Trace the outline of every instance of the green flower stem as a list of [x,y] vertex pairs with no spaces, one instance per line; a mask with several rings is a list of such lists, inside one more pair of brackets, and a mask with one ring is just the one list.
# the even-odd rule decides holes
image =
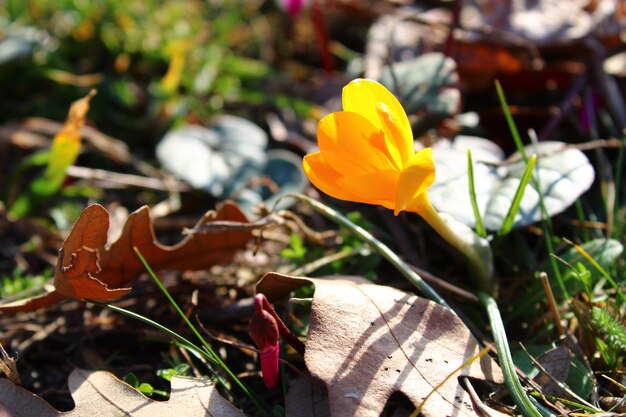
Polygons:
[[389,261],[403,276],[423,293],[427,297],[453,311],[443,298],[414,271],[396,254],[387,246],[378,240],[366,230],[355,224],[335,210],[323,204],[304,195],[298,194],[288,194],[287,196],[298,200],[304,202],[321,214],[349,230]]
[[510,351],[504,325],[495,299],[490,295],[480,291],[479,297],[488,314],[494,340],[501,368],[503,372],[505,383],[515,403],[519,408],[520,412],[526,417],[540,417],[550,414],[540,412],[525,391],[518,379]]
[[470,273],[477,282],[481,290],[489,294],[493,294],[494,288],[492,277],[492,266],[484,257],[479,254],[474,246],[467,240],[461,238],[450,226],[433,207],[428,198],[425,198],[419,213],[424,220],[444,239],[464,256]]

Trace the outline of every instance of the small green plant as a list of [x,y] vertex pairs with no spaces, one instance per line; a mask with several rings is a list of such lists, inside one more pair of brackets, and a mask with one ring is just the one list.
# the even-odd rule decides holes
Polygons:
[[150,384],[144,382],[140,382],[137,376],[132,372],[130,372],[123,376],[123,381],[130,385],[137,390],[143,394],[151,398],[158,397],[165,399],[169,398],[169,393],[165,391],[156,389]]
[[[297,267],[310,272],[315,270],[318,275],[324,275],[350,272],[361,275],[372,280],[376,278],[375,270],[381,258],[370,251],[365,244],[357,238],[345,227],[340,227],[338,234],[338,244],[334,248],[335,253],[329,255],[326,248],[318,246],[308,246],[300,235],[295,233],[290,236],[290,245],[281,251],[281,256]],[[367,230],[371,229],[372,225],[363,217],[362,213],[356,211],[347,213],[346,217],[353,223]],[[306,268],[316,262],[315,268]],[[362,255],[357,258],[353,255]],[[328,262],[319,262],[324,259]]]
[[[162,399],[168,399],[170,394],[168,392],[154,388],[152,384],[145,382],[140,382],[139,378],[132,371],[124,375],[123,380],[124,381],[143,394],[151,398]],[[187,363],[181,363],[172,367],[159,369],[156,371],[156,375],[170,382],[173,376],[188,376],[191,368]]]
[[187,363],[180,363],[173,367],[162,369],[157,370],[157,375],[162,378],[170,382],[173,376],[189,376],[191,368]]
[[626,327],[622,324],[623,318],[620,318],[618,310],[614,308],[608,308],[593,307],[591,311],[591,319],[590,324],[596,337],[596,344],[600,353],[610,369],[621,369],[623,364],[626,353]]
[[35,291],[38,290],[43,289],[44,284],[49,280],[52,274],[50,270],[45,270],[42,274],[36,275],[30,275],[20,268],[17,267],[13,270],[11,275],[3,275],[0,279],[1,284],[0,289],[0,298],[7,298],[16,296],[26,291],[31,290]]
[[295,263],[302,263],[307,253],[307,249],[304,244],[302,237],[296,233],[292,233],[290,237],[289,242],[289,246],[281,251],[281,255],[282,257]]

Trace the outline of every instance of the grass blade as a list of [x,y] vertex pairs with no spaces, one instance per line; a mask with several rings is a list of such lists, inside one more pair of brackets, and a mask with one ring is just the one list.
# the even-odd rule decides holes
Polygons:
[[137,247],[133,247],[133,249],[146,269],[149,274],[156,283],[160,290],[164,293],[168,300],[195,335],[202,344],[206,353],[211,356],[216,363],[247,396],[254,403],[257,408],[263,415],[267,414],[265,406],[264,408],[256,397],[239,379],[228,367],[215,352],[182,310],[165,287],[149,265]]
[[499,80],[496,80],[495,83],[496,90],[500,104],[502,109],[508,126],[511,133],[517,149],[520,153],[525,162],[529,159],[525,151],[524,146],[522,141],[518,130],[514,121],[508,105],[502,88]]
[[[495,82],[496,91],[508,126],[518,150],[518,151],[526,163],[528,158],[518,130],[512,116],[500,83],[497,79]],[[543,221],[542,227],[544,234],[546,246],[549,253],[554,253],[554,248],[552,242],[553,235],[550,218],[545,208],[538,177],[533,179],[533,185],[539,194],[539,200]],[[569,295],[565,287],[561,273],[555,260],[550,257],[550,263],[559,286],[565,298],[569,298]]]
[[[618,151],[617,159],[615,163],[616,167],[614,188],[615,190],[615,197],[617,202],[621,201],[620,196],[622,184],[622,171],[623,171],[626,143],[626,131],[622,138],[621,145]],[[614,210],[615,210],[614,217],[617,219],[619,219],[619,204],[616,204]],[[618,220],[620,224],[624,222],[624,219]],[[608,236],[609,238],[612,236]]]
[[[544,200],[539,175],[533,175],[533,187],[537,190],[539,198],[539,203],[543,221],[542,226],[546,247],[549,254],[554,254],[554,249],[553,240],[554,236],[553,232],[551,219],[547,211]],[[569,294],[564,283],[562,275],[557,263],[553,257],[549,257],[549,261],[558,285],[563,295],[564,299],[569,299]],[[531,129],[529,132],[529,136],[532,142],[536,147],[539,141],[535,131]],[[538,171],[540,168],[540,160],[537,164],[538,166]]]
[[484,238],[487,234],[482,221],[482,217],[480,213],[477,201],[475,187],[475,183],[473,167],[473,163],[471,153],[471,151],[468,147],[467,154],[467,164],[469,183],[469,187],[470,199],[474,215],[475,221],[475,229],[478,235]]
[[523,174],[520,180],[520,183],[517,189],[510,207],[497,234],[499,236],[503,236],[507,234],[511,231],[515,217],[519,210],[526,187],[532,178],[532,174],[537,158],[537,156],[533,154],[528,160]]

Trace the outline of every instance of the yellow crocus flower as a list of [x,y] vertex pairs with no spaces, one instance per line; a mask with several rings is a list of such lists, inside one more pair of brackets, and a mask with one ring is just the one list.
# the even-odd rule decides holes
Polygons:
[[318,124],[318,144],[321,151],[305,155],[302,166],[310,181],[318,188],[333,197],[344,200],[379,205],[393,210],[396,215],[401,211],[421,213],[432,210],[426,191],[435,180],[435,166],[430,147],[415,153],[412,132],[406,113],[396,97],[381,84],[370,79],[356,79],[343,88],[342,97],[343,111],[333,113],[323,118]]

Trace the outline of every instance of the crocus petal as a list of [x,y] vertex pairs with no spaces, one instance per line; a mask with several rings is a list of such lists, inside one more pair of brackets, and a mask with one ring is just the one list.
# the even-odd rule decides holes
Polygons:
[[[379,129],[384,130],[389,149],[396,149],[403,166],[414,153],[414,148],[412,132],[406,113],[397,98],[381,84],[373,80],[363,79],[357,79],[345,86],[342,93],[342,103],[344,111],[354,112],[359,114],[372,123]],[[384,106],[377,106],[380,102]],[[378,109],[384,109],[383,113]]]
[[272,346],[260,351],[260,356],[262,375],[265,384],[268,389],[273,389],[278,385],[279,375],[279,344],[277,343]]
[[399,212],[405,210],[419,213],[420,209],[423,205],[424,198],[427,198],[427,189],[433,184],[435,177],[435,166],[431,148],[425,148],[420,151],[411,157],[400,174],[396,193],[394,213],[397,215]]
[[384,133],[361,115],[350,112],[336,112],[325,117],[318,123],[318,145],[327,162],[337,171],[345,175],[360,174],[380,170],[391,169],[393,165],[385,153],[381,151],[377,145],[384,141],[383,137]]
[[357,195],[352,201],[384,206],[388,208],[393,208],[398,180],[399,172],[395,170],[384,170],[375,172],[352,176],[348,176],[342,177],[337,180],[337,185],[344,190],[348,190]]
[[338,184],[339,180],[343,175],[334,169],[326,160],[321,152],[316,152],[305,156],[303,160],[303,168],[306,175],[313,184],[319,189],[325,193],[337,199],[349,201],[356,201],[360,197],[349,189],[345,189]]

